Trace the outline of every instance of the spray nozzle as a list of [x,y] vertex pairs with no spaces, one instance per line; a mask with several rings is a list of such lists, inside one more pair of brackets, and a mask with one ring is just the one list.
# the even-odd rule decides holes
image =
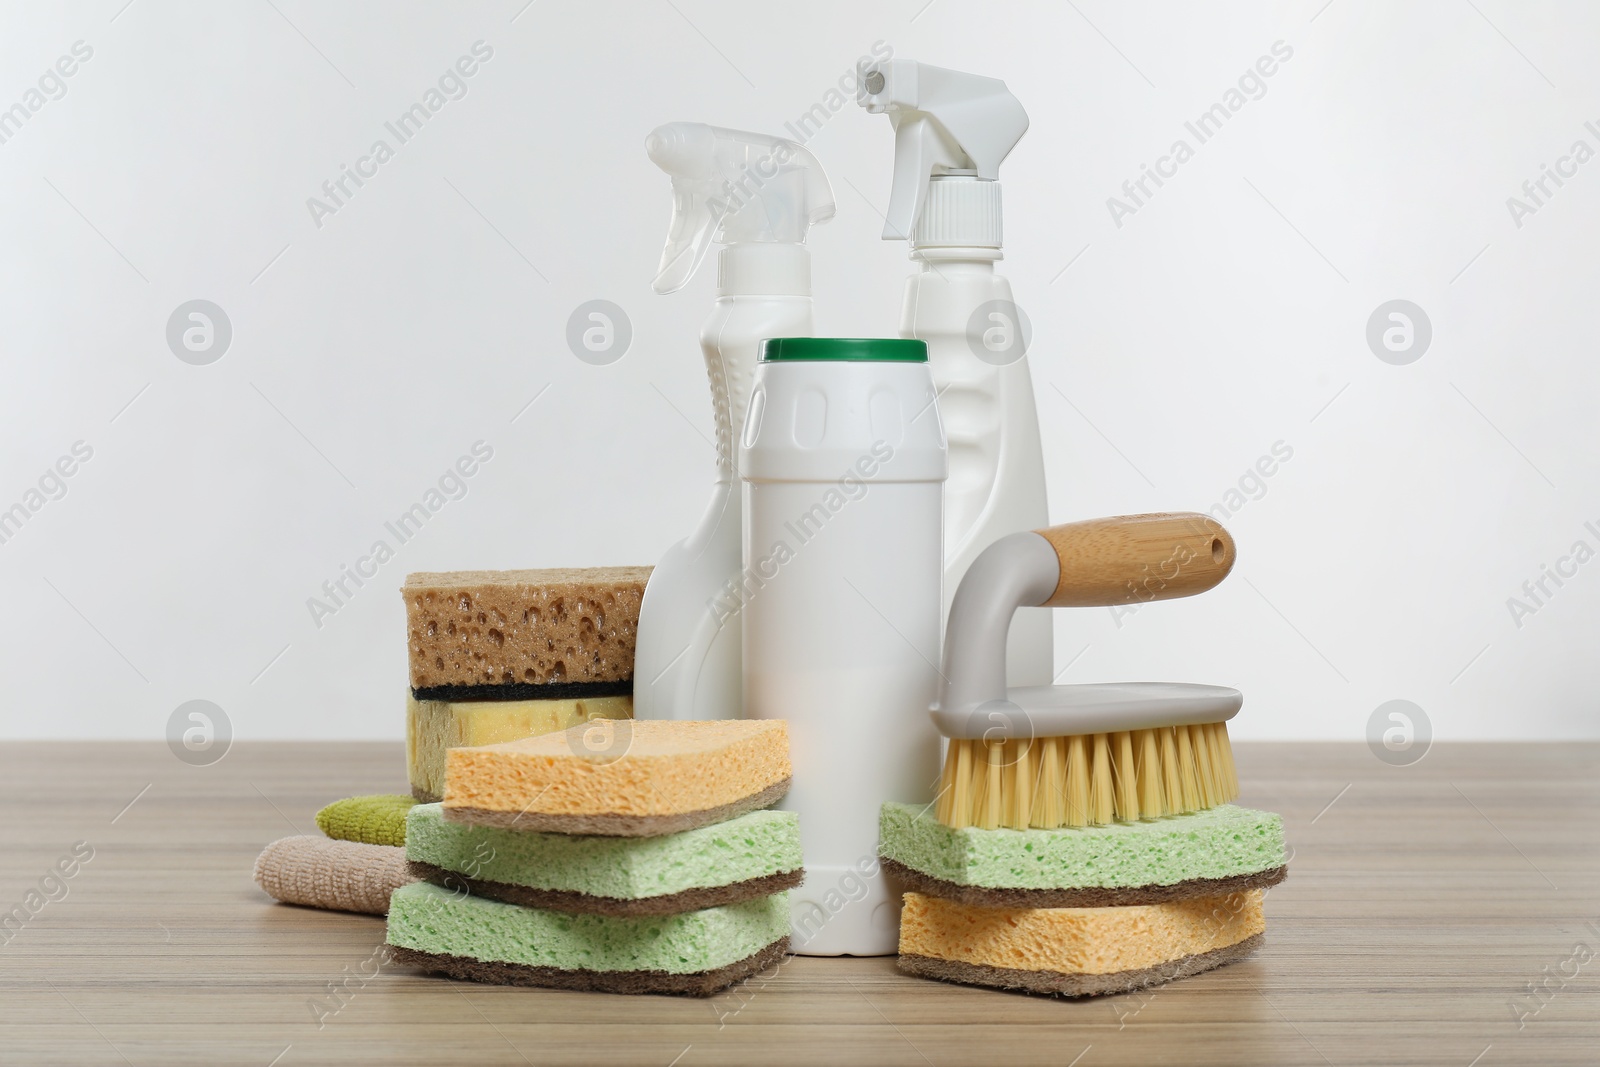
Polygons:
[[659,126],[646,139],[646,150],[651,160],[672,178],[674,206],[669,234],[653,286],[657,293],[673,293],[688,283],[713,243],[803,243],[811,225],[832,219],[835,209],[832,190],[817,159],[798,143],[765,135],[682,122]]
[[[894,175],[883,240],[911,239],[927,200],[931,179],[940,175],[995,182],[999,166],[1028,128],[1027,114],[1001,80],[936,67],[911,60],[897,59],[863,62],[858,70],[857,103],[872,114],[888,114],[896,136]],[[970,244],[990,244],[986,233],[975,233]]]

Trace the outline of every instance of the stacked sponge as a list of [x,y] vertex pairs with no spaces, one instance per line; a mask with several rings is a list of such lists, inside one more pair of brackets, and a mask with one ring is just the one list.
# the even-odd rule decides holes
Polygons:
[[492,744],[534,736],[597,720],[628,719],[632,714],[633,655],[639,608],[649,567],[603,568],[409,574],[402,592],[407,608],[410,687],[407,696],[407,764],[412,796],[361,796],[339,801],[317,812],[316,823],[328,839],[300,835],[271,843],[256,860],[255,880],[267,893],[284,902],[329,909],[385,914],[392,890],[416,880],[408,871],[404,850],[408,810],[419,801],[439,802],[444,790],[446,755],[451,748]]
[[514,742],[448,751],[444,802],[417,806],[408,815],[406,853],[412,875],[425,880],[393,894],[387,935],[397,960],[451,976],[485,982],[631,993],[710,995],[778,961],[788,951],[788,890],[803,880],[798,821],[794,813],[765,810],[786,792],[791,774],[786,725],[780,721],[636,722],[597,722]]
[[639,608],[650,567],[610,567],[505,571],[474,571],[410,574],[402,590],[407,612],[410,687],[407,699],[407,760],[412,793],[420,801],[437,802],[443,796],[445,752],[452,747],[489,745],[555,731],[600,718],[631,718],[634,650]]
[[907,886],[901,921],[899,968],[906,973],[966,983],[1065,995],[1121,992],[1189,975],[1242,958],[1260,945],[1264,932],[1262,890],[1284,880],[1287,859],[1280,817],[1229,804],[1183,815],[1086,827],[1029,830],[950,828],[912,805],[884,804],[879,820],[883,868]]

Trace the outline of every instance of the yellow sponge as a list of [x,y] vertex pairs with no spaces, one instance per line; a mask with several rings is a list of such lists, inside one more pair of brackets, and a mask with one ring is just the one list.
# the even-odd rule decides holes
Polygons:
[[900,931],[899,968],[906,973],[964,983],[1069,995],[1121,992],[1203,971],[1248,955],[1260,944],[1265,928],[1261,889],[1227,895],[1198,897],[1154,905],[1083,908],[994,908],[971,905],[914,892],[905,894]]
[[598,721],[556,733],[490,746],[449,749],[443,813],[451,821],[526,830],[623,836],[655,836],[718,822],[773,804],[788,790],[791,773],[786,723],[780,720],[678,721]]
[[406,814],[417,802],[413,797],[399,795],[371,795],[343,799],[323,808],[314,816],[318,826],[329,838],[376,845],[401,846],[405,844]]
[[407,692],[407,756],[409,780],[414,798],[424,802],[438,802],[444,794],[445,752],[454,747],[491,745],[561,730],[599,718],[624,719],[632,717],[632,697],[625,695],[559,700],[453,701],[417,700]]

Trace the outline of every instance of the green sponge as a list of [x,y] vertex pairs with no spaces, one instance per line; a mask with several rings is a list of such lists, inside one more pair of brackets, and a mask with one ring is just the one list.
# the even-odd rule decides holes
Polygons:
[[1015,830],[953,829],[930,817],[925,806],[887,803],[880,812],[880,851],[885,868],[919,892],[972,904],[995,907],[1096,907],[1152,904],[1274,885],[1285,877],[1287,859],[1281,818],[1275,814],[1229,805],[1153,820],[1073,828]]
[[452,892],[432,884],[416,883],[395,891],[390,900],[387,939],[398,961],[472,980],[629,993],[684,993],[707,996],[776,961],[787,949],[790,920],[787,893],[670,916],[611,917],[569,914],[513,905]]
[[339,800],[321,809],[314,818],[318,826],[329,838],[379,845],[404,846],[406,842],[406,814],[417,802],[413,797],[398,795],[369,795]]
[[797,886],[803,878],[798,816],[788,811],[757,810],[723,822],[657,837],[614,837],[511,830],[446,821],[440,803],[412,807],[407,819],[406,845],[413,875],[449,886],[465,884],[474,894],[523,905],[592,914],[667,914],[727,904]]

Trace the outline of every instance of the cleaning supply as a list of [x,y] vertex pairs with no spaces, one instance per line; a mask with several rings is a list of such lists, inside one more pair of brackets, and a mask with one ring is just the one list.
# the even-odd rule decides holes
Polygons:
[[692,123],[672,123],[653,130],[645,145],[650,158],[672,178],[674,213],[654,288],[662,294],[676,292],[690,280],[713,243],[724,245],[718,256],[718,297],[699,337],[710,380],[716,428],[717,469],[711,499],[694,531],[667,551],[655,569],[640,612],[634,709],[640,719],[708,720],[739,717],[742,697],[740,619],[715,605],[739,579],[741,564],[741,503],[735,464],[735,439],[743,425],[760,341],[767,337],[809,335],[812,331],[810,257],[804,243],[810,226],[832,219],[835,202],[818,161],[801,145],[773,137]]
[[744,575],[738,594],[743,616],[745,715],[788,722],[797,777],[784,806],[800,813],[807,879],[794,895],[796,951],[803,954],[892,954],[898,903],[876,871],[877,808],[884,799],[929,800],[938,741],[922,717],[934,693],[941,598],[940,500],[947,469],[945,445],[923,341],[903,339],[781,338],[764,342],[739,451],[739,474],[744,483]]
[[495,744],[563,730],[598,719],[627,719],[633,715],[633,698],[625,694],[561,700],[498,700],[452,701],[418,700],[407,692],[407,766],[413,797],[424,803],[438,802],[443,797],[447,749]]
[[287,837],[269,844],[255,861],[253,879],[269,895],[282,902],[324,909],[381,915],[387,913],[392,892],[417,880],[407,869],[404,848],[329,839],[306,835]]
[[670,915],[612,916],[578,915],[514,905],[458,893],[421,882],[396,891],[390,902],[387,936],[394,962],[473,981],[631,994],[650,993],[709,996],[782,960],[788,944],[788,902],[782,893],[739,903]]
[[1282,820],[1276,814],[1229,805],[1155,820],[1055,829],[954,829],[932,818],[922,806],[888,802],[880,811],[880,855],[885,869],[909,889],[962,903],[991,907],[1095,907],[1154,904],[1204,895],[1211,896],[1276,885],[1287,876],[1287,855]]
[[709,995],[779,961],[789,947],[788,888],[803,879],[798,822],[792,813],[757,810],[781,797],[791,775],[786,730],[782,721],[598,721],[561,732],[498,745],[448,751],[444,803],[417,807],[408,819],[408,869],[428,881],[394,895],[387,934],[396,961],[475,981],[613,992]]
[[1002,537],[974,560],[952,602],[934,724],[950,740],[933,819],[926,805],[887,803],[880,814],[883,869],[908,887],[901,922],[899,969],[905,973],[963,983],[1071,996],[1121,992],[1214,968],[1252,953],[1264,936],[1263,890],[1287,876],[1281,818],[1226,804],[1238,791],[1224,725],[1243,701],[1237,690],[1157,682],[1007,688],[1005,635],[1017,606],[1078,606],[1135,603],[1191,595],[1213,587],[1230,571],[1237,552],[1226,530],[1206,516],[1189,513],[1099,519]]
[[450,701],[553,699],[632,695],[635,637],[640,604],[650,571],[648,567],[602,567],[507,571],[474,571],[408,574],[402,592],[407,610],[410,683],[415,699]]
[[446,752],[450,747],[499,743],[563,729],[598,718],[617,719],[631,717],[636,629],[650,567],[600,567],[502,571],[470,571],[408,574],[402,592],[407,610],[410,690],[407,697],[407,767],[413,797],[425,803],[442,800]]
[[794,813],[759,809],[723,822],[668,835],[651,837],[611,837],[534,832],[462,825],[445,820],[439,804],[415,807],[408,817],[407,854],[410,872],[418,878],[504,902],[578,914],[623,915],[664,915],[735,903],[797,887],[803,876],[798,820]]
[[774,804],[788,790],[792,771],[785,723],[730,720],[712,722],[599,720],[564,731],[497,745],[448,751],[443,817],[458,823],[525,830],[615,836],[654,836],[705,826]]
[[398,795],[369,795],[349,798],[333,802],[317,812],[315,819],[317,826],[330,838],[378,845],[405,846],[407,812],[417,803],[413,797]]
[[[1002,81],[897,58],[863,62],[858,72],[857,102],[870,113],[888,115],[896,136],[893,181],[882,238],[906,241],[921,270],[907,281],[901,326],[903,336],[925,340],[949,446],[950,472],[944,502],[944,618],[955,590],[979,553],[1003,535],[1048,525],[1044,462],[1031,376],[1024,350],[1025,326],[1008,281],[994,271],[1002,254],[1002,218],[998,168],[1028,128],[1027,114]],[[1047,685],[1054,681],[1052,627],[1049,613],[1035,613],[1016,619],[1009,634],[1008,679],[1011,685]]]
[[1069,996],[1124,992],[1205,971],[1249,955],[1263,942],[1265,926],[1260,890],[1150,905],[1095,908],[984,908],[916,893],[907,893],[901,924],[899,968],[903,973],[967,984]]
[[1223,687],[1155,682],[1006,688],[1006,633],[1018,606],[1079,606],[1136,603],[1192,595],[1215,586],[1228,574],[1237,555],[1232,539],[1218,522],[1195,512],[1099,519],[1009,535],[990,546],[974,561],[951,604],[934,724],[949,741],[935,816],[950,827],[1012,828],[1078,826],[1168,815],[1225,804],[1239,794],[1225,723],[1243,703],[1239,692]]
[[389,910],[389,941],[399,962],[473,981],[624,993],[686,993],[703,998],[779,961],[789,945],[789,898],[784,890],[804,878],[795,814],[757,810],[779,798],[789,782],[789,745],[782,721],[599,721],[552,734],[475,749],[451,749],[445,771],[445,802],[412,809],[406,828],[407,869],[428,880],[395,895]]

